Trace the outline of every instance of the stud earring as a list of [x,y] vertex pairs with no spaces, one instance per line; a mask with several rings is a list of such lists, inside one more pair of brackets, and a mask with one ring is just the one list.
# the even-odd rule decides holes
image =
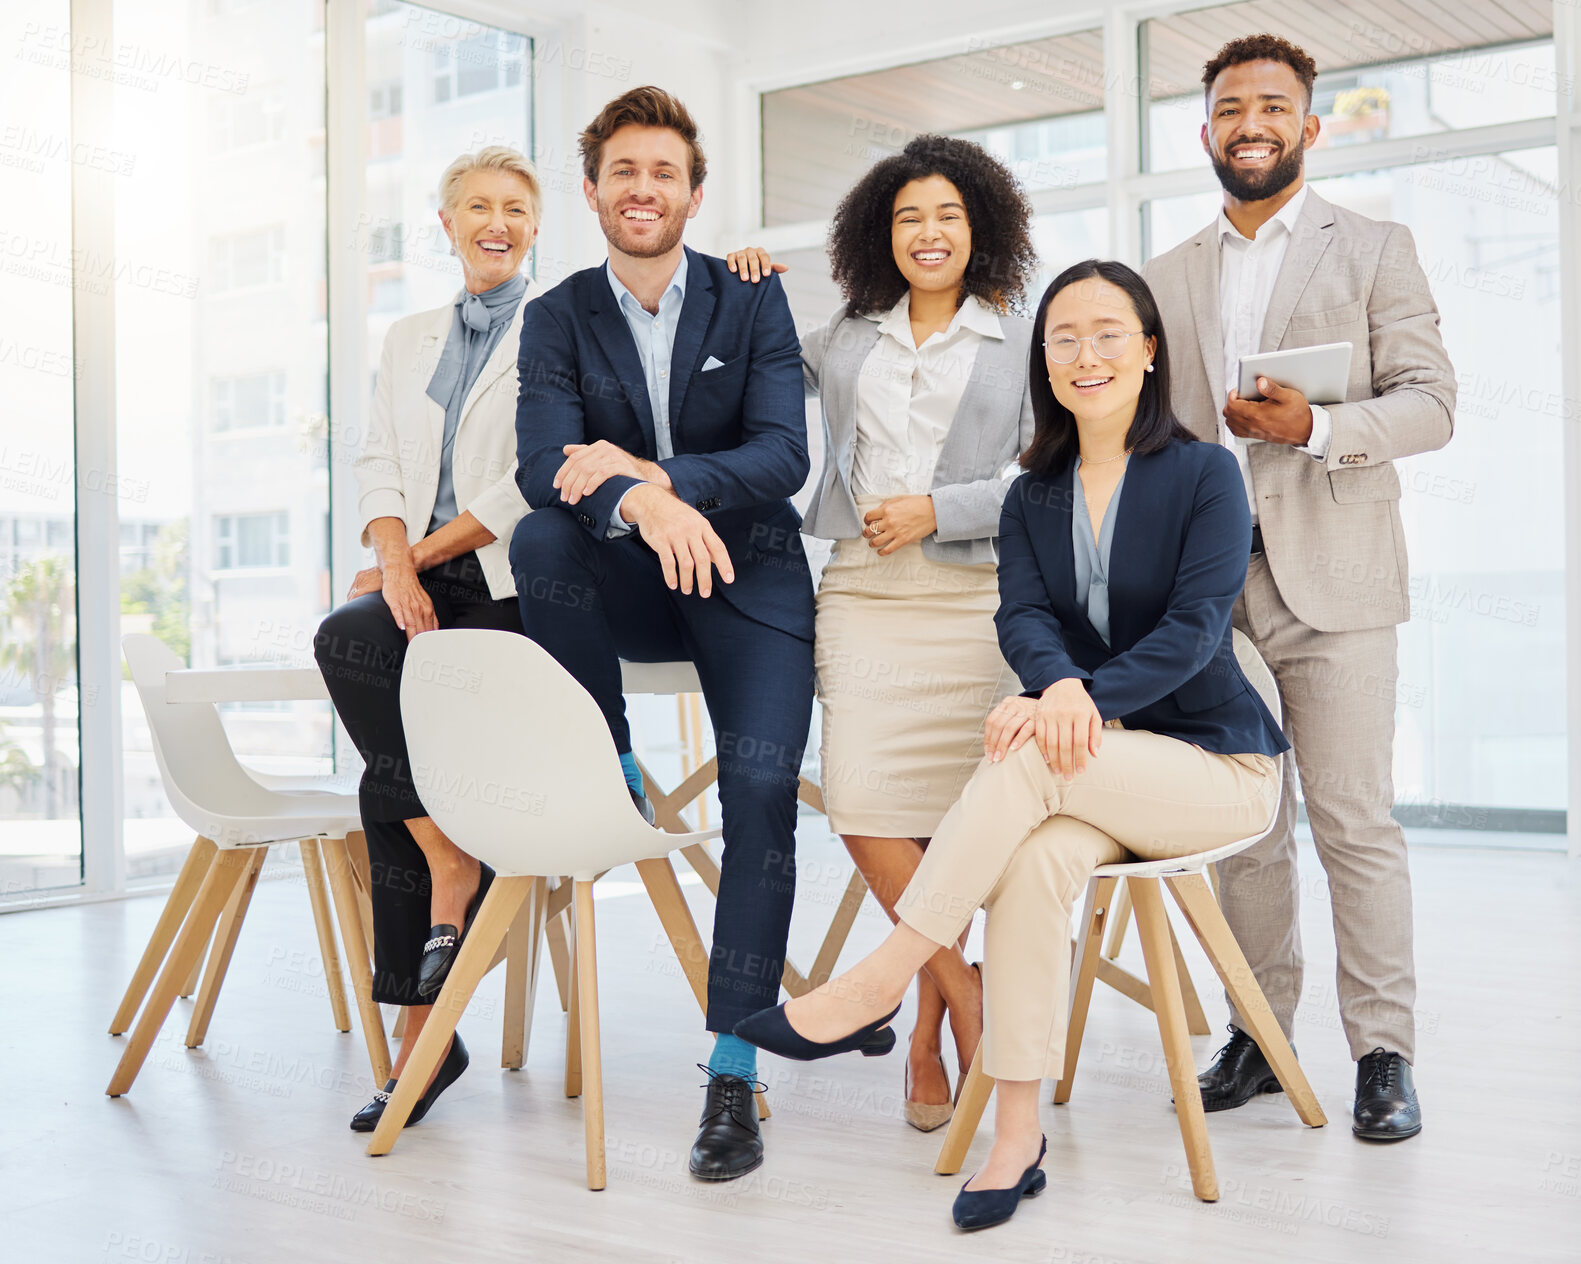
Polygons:
[[1145,366],[1145,371],[1150,373],[1154,371],[1154,365],[1150,363]]

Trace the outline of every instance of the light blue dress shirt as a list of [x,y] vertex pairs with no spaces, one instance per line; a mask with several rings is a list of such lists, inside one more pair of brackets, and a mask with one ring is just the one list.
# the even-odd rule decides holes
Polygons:
[[1077,601],[1086,607],[1088,619],[1106,645],[1110,645],[1109,600],[1109,566],[1115,523],[1124,483],[1123,473],[1109,501],[1098,534],[1094,535],[1079,473],[1081,462],[1078,457],[1071,472],[1072,488],[1073,550]]
[[[669,416],[672,351],[685,296],[688,263],[683,250],[679,264],[659,303],[657,315],[650,314],[615,274],[611,265],[606,262],[606,274],[612,291],[631,331],[644,372],[654,429],[657,459],[662,461],[674,455]],[[611,519],[607,534],[614,536],[627,534],[635,528],[621,518],[620,506],[625,501],[623,495]]]

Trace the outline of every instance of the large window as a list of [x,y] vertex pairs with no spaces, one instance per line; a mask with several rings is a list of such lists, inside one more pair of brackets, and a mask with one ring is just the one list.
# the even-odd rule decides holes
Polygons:
[[[73,441],[74,387],[80,368],[73,351],[73,283],[105,285],[76,276],[73,259],[70,184],[75,152],[70,128],[69,7],[65,0],[23,0],[0,7],[0,45],[7,53],[0,79],[0,205],[5,208],[0,230],[0,478],[0,895],[75,884],[81,877],[82,844],[79,820],[79,701],[76,650],[75,533],[77,487],[92,495],[116,495],[115,483],[77,474]],[[128,162],[129,154],[105,155],[102,161]]]
[[[153,631],[195,667],[267,661],[311,662],[312,632],[329,605],[327,549],[328,486],[322,439],[326,411],[324,51],[323,0],[288,0],[256,5],[193,5],[187,0],[142,0],[116,6],[116,38],[133,47],[156,47],[205,73],[161,80],[156,91],[118,80],[115,117],[122,145],[139,159],[119,190],[115,208],[117,253],[179,283],[141,287],[129,273],[117,293],[117,410],[121,465],[150,488],[134,566],[123,573],[123,631]],[[125,840],[131,878],[169,871],[191,840],[170,814],[135,691],[123,690]],[[258,712],[227,710],[224,723],[241,760],[269,772],[328,772],[333,752],[328,704],[300,703]]]

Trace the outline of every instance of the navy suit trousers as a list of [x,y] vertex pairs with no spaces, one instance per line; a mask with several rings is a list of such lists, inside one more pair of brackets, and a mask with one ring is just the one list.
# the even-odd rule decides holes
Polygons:
[[510,552],[524,629],[585,687],[605,714],[619,751],[631,750],[619,662],[693,661],[715,731],[724,844],[709,974],[707,1030],[727,1033],[741,1017],[778,1003],[795,883],[795,830],[799,773],[810,724],[813,690],[812,643],[750,618],[731,604],[716,576],[712,596],[686,595],[666,587],[658,557],[636,534],[617,540],[597,540],[562,509],[552,507],[526,515],[515,529]]

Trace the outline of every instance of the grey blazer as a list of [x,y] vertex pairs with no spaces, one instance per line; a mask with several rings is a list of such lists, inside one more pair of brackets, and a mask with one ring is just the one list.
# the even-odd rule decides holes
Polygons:
[[[925,556],[936,562],[967,564],[997,563],[997,536],[1001,508],[1011,481],[1000,474],[1031,442],[1034,423],[1027,377],[1032,328],[1029,318],[1000,315],[1003,338],[984,338],[940,454],[930,491],[938,524],[936,532],[920,541]],[[856,391],[863,364],[879,338],[879,323],[865,317],[847,317],[842,309],[830,322],[801,339],[807,393],[820,399],[824,434],[824,467],[801,528],[806,534],[825,539],[860,538],[863,525],[850,486],[856,443]]]
[[[1408,567],[1399,503],[1402,488],[1392,460],[1440,448],[1452,437],[1456,379],[1440,335],[1438,312],[1408,228],[1336,207],[1309,189],[1273,290],[1263,327],[1262,352],[1348,340],[1354,349],[1344,403],[1327,405],[1333,433],[1325,461],[1278,443],[1252,444],[1248,453],[1267,561],[1281,597],[1298,619],[1321,632],[1387,627],[1409,618]],[[1171,357],[1172,397],[1176,414],[1200,439],[1215,441],[1226,395],[1218,302],[1220,250],[1216,223],[1146,265],[1143,271],[1159,305]]]

